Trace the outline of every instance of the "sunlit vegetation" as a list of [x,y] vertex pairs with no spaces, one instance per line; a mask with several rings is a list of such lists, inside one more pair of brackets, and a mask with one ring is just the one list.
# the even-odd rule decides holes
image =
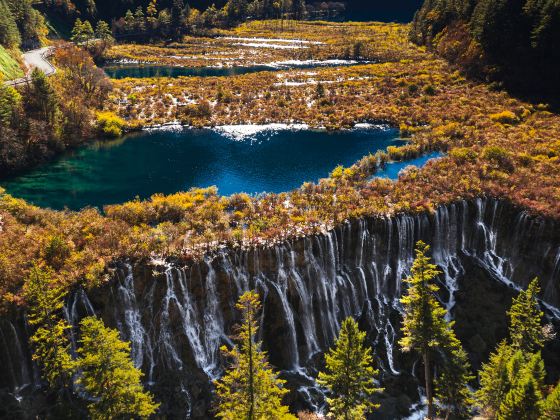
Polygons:
[[57,49],[52,59],[56,65],[58,71],[50,77],[46,77],[41,71],[36,69],[32,72],[30,83],[21,85],[16,88],[0,85],[0,174],[4,176],[28,168],[33,165],[49,159],[67,149],[77,146],[94,134],[94,111],[100,109],[111,89],[111,84],[102,70],[96,67],[91,57],[86,51],[74,46],[67,45]]
[[[127,129],[175,121],[196,126],[244,123],[295,122],[334,129],[353,126],[357,122],[385,122],[400,128],[410,144],[365,157],[349,168],[334,168],[330,177],[286,193],[249,196],[244,193],[222,198],[216,188],[196,189],[167,196],[157,195],[146,201],[137,200],[107,207],[103,215],[93,208],[78,212],[58,212],[38,208],[5,194],[0,197],[1,230],[0,241],[0,290],[4,302],[22,303],[21,287],[31,268],[30,261],[50,259],[61,279],[69,285],[79,282],[89,288],[102,283],[109,277],[111,262],[122,257],[136,259],[173,256],[188,261],[220,246],[245,247],[269,245],[286,239],[325,231],[350,218],[396,214],[402,212],[432,212],[438,205],[484,195],[506,199],[535,213],[551,217],[560,217],[560,175],[558,134],[560,130],[560,118],[542,105],[531,105],[490,89],[485,85],[467,81],[442,61],[406,42],[406,26],[402,26],[400,44],[393,44],[392,38],[379,36],[377,49],[388,50],[406,44],[398,53],[417,58],[350,67],[270,72],[225,78],[131,79],[116,81],[103,112],[112,112],[124,120]],[[370,177],[389,160],[407,159],[432,150],[447,151],[447,157],[432,161],[421,169],[411,167],[402,172],[397,182]],[[80,74],[62,72],[52,82],[67,90],[81,82]],[[260,28],[251,35],[266,35],[266,23],[253,22],[244,27]],[[345,24],[332,24],[342,31]],[[65,98],[78,98],[70,93]]]
[[[115,45],[105,53],[105,58],[110,61],[128,61],[183,66],[206,66],[221,65],[227,67],[260,64],[288,60],[303,60],[348,59],[374,61],[397,61],[401,59],[415,59],[421,57],[421,51],[410,44],[407,40],[408,27],[404,25],[373,23],[354,23],[336,24],[318,21],[270,21],[250,21],[232,29],[215,29],[203,37],[185,36],[179,41],[171,43],[156,43],[148,45],[124,44]],[[250,38],[266,39],[256,47]],[[286,40],[294,40],[293,44],[285,42],[279,44],[275,39]],[[244,39],[223,39],[228,38],[246,38]],[[300,44],[301,40],[309,42]]]

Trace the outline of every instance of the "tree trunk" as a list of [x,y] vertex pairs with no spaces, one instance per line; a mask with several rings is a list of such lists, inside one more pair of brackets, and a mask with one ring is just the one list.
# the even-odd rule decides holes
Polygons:
[[433,404],[433,400],[432,381],[430,365],[429,355],[428,351],[424,351],[423,356],[424,365],[425,383],[426,394],[428,406],[428,416],[427,416],[430,420],[434,419]]

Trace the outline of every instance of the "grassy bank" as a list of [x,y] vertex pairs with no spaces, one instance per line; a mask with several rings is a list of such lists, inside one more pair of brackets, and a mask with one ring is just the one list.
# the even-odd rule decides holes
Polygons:
[[10,52],[4,48],[5,47],[0,46],[0,72],[4,80],[11,80],[19,78],[24,76],[24,73],[19,63],[14,57],[15,54],[19,54],[19,52]]

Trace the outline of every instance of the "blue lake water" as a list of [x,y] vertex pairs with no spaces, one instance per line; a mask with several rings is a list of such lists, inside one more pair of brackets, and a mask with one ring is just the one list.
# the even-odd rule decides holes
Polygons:
[[385,165],[383,169],[376,172],[374,176],[380,178],[397,179],[400,171],[408,166],[413,165],[417,167],[422,167],[431,159],[439,158],[445,156],[445,154],[441,152],[434,152],[427,154],[411,160],[396,162],[391,162]]
[[138,133],[112,142],[97,142],[21,176],[0,183],[11,194],[43,207],[79,209],[88,206],[102,207],[107,204],[119,203],[139,197],[146,198],[157,192],[166,194],[187,190],[192,187],[205,187],[216,185],[222,195],[243,192],[252,193],[289,191],[298,187],[305,181],[314,181],[327,176],[339,164],[349,166],[364,156],[391,145],[404,144],[398,137],[398,129],[373,129],[331,132],[307,130],[299,131],[284,130],[261,132],[242,140],[211,130],[154,131]]

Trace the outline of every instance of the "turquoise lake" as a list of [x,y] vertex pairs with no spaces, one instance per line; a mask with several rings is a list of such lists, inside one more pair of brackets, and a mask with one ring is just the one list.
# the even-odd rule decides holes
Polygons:
[[[243,139],[208,129],[199,130],[187,129],[175,132],[162,130],[140,133],[109,142],[97,142],[21,176],[0,183],[9,193],[40,206],[61,209],[65,207],[76,210],[88,206],[101,206],[131,200],[136,197],[147,198],[156,192],[166,194],[187,190],[192,187],[205,187],[216,185],[223,196],[238,192],[256,193],[289,191],[298,187],[305,181],[314,181],[327,176],[339,164],[349,166],[364,156],[391,145],[404,144],[398,137],[398,130],[386,128],[331,132],[307,130],[293,131],[289,130],[263,131]],[[395,178],[401,168],[413,162],[389,164],[381,176]]]

